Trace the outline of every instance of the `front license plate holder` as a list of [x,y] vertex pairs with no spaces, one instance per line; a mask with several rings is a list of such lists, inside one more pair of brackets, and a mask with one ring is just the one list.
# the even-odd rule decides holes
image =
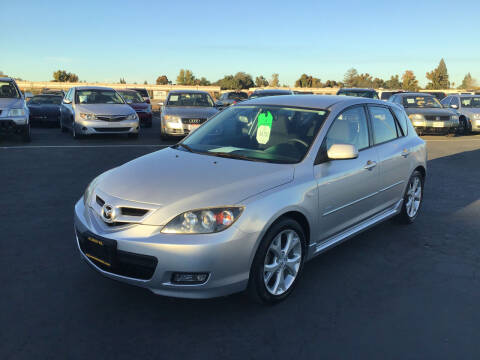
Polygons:
[[102,268],[111,269],[115,267],[115,263],[117,247],[117,243],[116,240],[108,239],[94,235],[90,234],[85,234],[84,237],[83,246],[85,255],[94,263]]

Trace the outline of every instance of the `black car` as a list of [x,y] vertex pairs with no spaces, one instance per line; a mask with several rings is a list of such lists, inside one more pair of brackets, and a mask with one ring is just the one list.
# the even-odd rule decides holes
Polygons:
[[237,91],[233,91],[235,92],[224,92],[216,102],[216,107],[220,110],[222,110],[227,107],[231,105],[248,99],[248,94],[245,92]]
[[293,91],[289,90],[273,89],[266,89],[262,90],[256,90],[249,96],[249,100],[250,99],[261,97],[271,96],[290,95],[294,95]]
[[60,95],[44,94],[33,96],[27,104],[29,111],[29,118],[31,124],[46,124],[54,126],[60,126],[60,108],[64,97]]
[[378,94],[374,89],[362,88],[343,88],[339,89],[336,95],[348,96],[361,97],[375,99],[379,99]]

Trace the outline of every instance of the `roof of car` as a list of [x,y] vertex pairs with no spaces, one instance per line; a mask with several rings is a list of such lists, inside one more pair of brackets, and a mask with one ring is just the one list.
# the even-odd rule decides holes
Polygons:
[[427,95],[433,96],[435,96],[430,93],[426,92],[401,92],[403,93],[394,94],[402,97],[409,96],[429,96]]
[[476,94],[450,94],[446,96],[448,96],[457,95],[455,96],[464,97],[480,97],[480,95]]
[[251,105],[271,105],[278,106],[307,108],[320,109],[326,109],[336,104],[342,103],[346,105],[353,105],[359,103],[372,103],[385,104],[384,101],[365,98],[330,95],[304,95],[300,96],[296,95],[286,95],[282,96],[260,97],[244,101],[236,106]]
[[12,81],[13,79],[9,77],[0,77],[0,81]]
[[347,91],[370,91],[374,92],[375,90],[371,88],[342,88],[338,90],[340,91],[344,90]]
[[291,94],[292,92],[291,90],[281,89],[263,89],[259,90],[255,90],[254,93],[286,93]]
[[34,97],[41,96],[54,97],[58,97],[63,95],[56,93],[39,93],[41,94],[34,95]]
[[73,89],[80,90],[112,90],[114,89],[109,87],[95,86],[77,86]]
[[207,91],[195,90],[190,90],[184,89],[186,90],[172,90],[168,93],[170,94],[175,93],[193,93],[208,94],[208,92]]

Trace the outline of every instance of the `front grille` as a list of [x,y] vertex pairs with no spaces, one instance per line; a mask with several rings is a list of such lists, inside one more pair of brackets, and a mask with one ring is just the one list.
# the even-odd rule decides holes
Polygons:
[[[93,238],[103,241],[108,251],[103,250],[99,251],[99,246],[92,242],[87,240],[87,236],[82,234],[77,231],[77,235],[82,253],[86,255],[96,266],[105,271],[114,274],[138,279],[147,280],[151,278],[155,271],[158,261],[155,257],[128,252],[116,249],[116,241],[95,236]],[[104,258],[104,253],[108,257]]]
[[122,215],[129,216],[140,217],[145,215],[148,211],[149,210],[136,208],[125,207],[121,207],[120,210]]
[[93,129],[97,132],[126,132],[130,131],[131,128],[129,127],[108,127],[104,128],[95,128]]
[[119,116],[101,115],[97,115],[96,118],[98,120],[113,122],[125,120],[126,118],[126,116]]
[[441,116],[429,115],[425,115],[425,119],[429,121],[448,121],[450,120],[450,116]]
[[207,120],[204,118],[182,118],[182,123],[185,124],[201,124],[205,122]]

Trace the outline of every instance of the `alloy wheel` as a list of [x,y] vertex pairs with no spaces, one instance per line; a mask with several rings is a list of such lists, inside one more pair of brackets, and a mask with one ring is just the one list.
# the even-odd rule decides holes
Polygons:
[[422,194],[422,184],[420,178],[417,176],[412,179],[409,185],[407,193],[407,199],[406,208],[407,214],[410,218],[414,218],[417,214],[420,206]]
[[302,257],[302,246],[299,235],[292,228],[281,232],[274,238],[269,247],[265,256],[263,276],[264,283],[267,290],[270,294],[278,296],[284,294],[293,284],[298,274],[300,268]]

